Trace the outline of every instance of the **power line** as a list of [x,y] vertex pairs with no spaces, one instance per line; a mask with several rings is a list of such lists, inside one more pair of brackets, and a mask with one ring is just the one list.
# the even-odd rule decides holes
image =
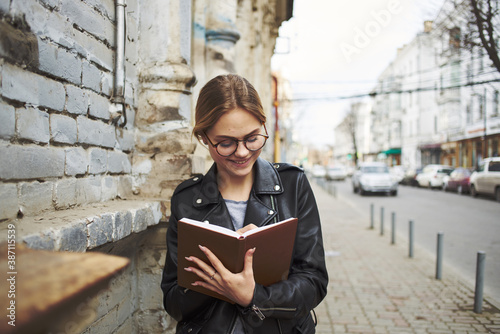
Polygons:
[[319,97],[301,98],[283,99],[282,102],[300,102],[315,101],[336,100],[353,99],[367,97],[374,97],[380,95],[400,94],[409,93],[415,93],[429,91],[438,91],[442,90],[455,89],[465,87],[469,87],[478,85],[482,85],[495,82],[500,82],[500,78],[495,79],[476,82],[471,82],[463,84],[457,85],[453,85],[445,87],[421,87],[413,89],[400,90],[384,91],[378,92],[374,91],[370,93],[364,93],[355,95],[345,96],[331,96]]

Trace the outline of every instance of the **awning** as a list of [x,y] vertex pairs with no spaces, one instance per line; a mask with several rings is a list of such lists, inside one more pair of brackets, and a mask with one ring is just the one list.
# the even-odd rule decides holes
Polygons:
[[384,151],[380,152],[383,153],[387,155],[397,155],[401,154],[401,148],[394,148]]

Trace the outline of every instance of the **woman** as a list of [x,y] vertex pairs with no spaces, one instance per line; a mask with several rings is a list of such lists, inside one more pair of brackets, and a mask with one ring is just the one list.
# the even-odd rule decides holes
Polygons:
[[[177,333],[315,333],[315,326],[311,312],[325,296],[328,279],[324,258],[324,253],[319,215],[313,193],[303,171],[299,168],[288,164],[272,164],[258,157],[268,137],[265,125],[266,119],[260,99],[254,87],[244,78],[233,74],[215,77],[201,89],[196,108],[194,135],[208,147],[209,152],[215,163],[204,176],[199,175],[180,184],[171,198],[171,213],[167,237],[167,255],[161,286],[164,293],[164,306],[168,313],[178,321]],[[200,247],[210,261],[206,263],[192,256],[187,258],[194,265],[183,269],[198,274],[199,280],[195,284],[219,293],[232,300],[234,304],[177,286],[177,221],[184,217],[214,223],[240,232],[293,217],[298,217],[297,232],[288,279],[269,286],[263,286],[255,283],[252,268],[253,253],[259,249],[252,249],[246,252],[244,270],[239,273],[230,273],[207,247]]]

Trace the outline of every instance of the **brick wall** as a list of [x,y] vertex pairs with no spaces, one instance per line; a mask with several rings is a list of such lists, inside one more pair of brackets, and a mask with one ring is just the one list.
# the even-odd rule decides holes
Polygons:
[[[201,86],[214,75],[236,70],[250,79],[262,93],[265,110],[270,111],[270,59],[278,27],[272,17],[277,0],[253,2],[249,0],[188,1],[182,0],[126,0],[125,115],[121,113],[121,105],[113,104],[115,47],[115,0],[0,0],[0,242],[5,239],[7,222],[16,224],[17,241],[31,248],[78,252],[97,251],[129,257],[131,265],[114,279],[110,287],[82,306],[84,318],[90,310],[96,310],[90,323],[80,329],[85,333],[172,333],[176,324],[163,310],[160,283],[165,256],[166,223],[160,221],[168,215],[170,197],[175,187],[194,172],[204,172],[206,152],[191,138],[193,103]],[[253,40],[236,50],[235,44],[240,33]],[[217,37],[205,38],[206,31],[215,31]],[[253,56],[237,57],[236,52]],[[192,54],[197,60],[191,63]]]
[[[114,51],[114,1],[31,1],[1,2],[0,11],[2,17],[0,59],[0,198],[5,199],[0,206],[0,220],[25,215],[35,215],[45,210],[66,209],[75,206],[130,196],[132,189],[130,156],[134,148],[133,121],[122,127],[113,123],[116,107],[110,100],[113,91]],[[135,107],[134,89],[128,89],[126,96],[128,111],[132,115]],[[128,42],[129,56],[134,54],[134,43]],[[129,77],[127,83],[129,87],[134,87],[136,79]],[[133,1],[128,1],[128,6],[133,6]]]

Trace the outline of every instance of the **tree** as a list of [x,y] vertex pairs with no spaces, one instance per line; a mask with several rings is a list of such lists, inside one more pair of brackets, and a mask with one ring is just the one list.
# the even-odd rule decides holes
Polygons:
[[469,26],[470,30],[467,32],[465,42],[472,46],[477,45],[483,47],[498,72],[500,72],[500,59],[498,53],[498,47],[497,43],[499,36],[500,25],[499,18],[498,0],[467,0],[470,1],[471,14],[471,20],[469,20]]
[[358,116],[357,109],[353,106],[355,105],[351,105],[351,108],[344,119],[343,123],[344,129],[349,137],[351,138],[353,146],[353,151],[354,151],[352,155],[354,160],[354,164],[357,165],[358,160],[358,156],[357,137],[356,135],[358,122]]

